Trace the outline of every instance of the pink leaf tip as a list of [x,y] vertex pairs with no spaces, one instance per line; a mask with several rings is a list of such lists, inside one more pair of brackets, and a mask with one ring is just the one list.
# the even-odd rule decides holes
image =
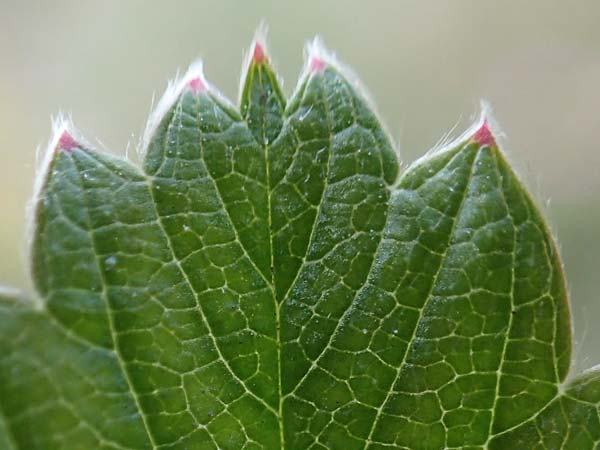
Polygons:
[[194,94],[197,94],[204,91],[208,90],[208,88],[205,82],[202,78],[201,76],[196,76],[188,81],[187,86]]
[[58,142],[58,148],[65,151],[70,152],[74,149],[80,147],[80,145],[71,135],[66,129],[61,135]]
[[311,72],[316,73],[320,73],[324,71],[326,67],[326,65],[325,61],[321,58],[317,56],[312,56],[310,60],[309,67]]
[[263,46],[259,42],[255,42],[253,52],[253,57],[252,55],[253,61],[257,64],[261,64],[266,61],[267,58],[265,50]]
[[489,121],[485,118],[481,126],[473,135],[471,139],[475,142],[482,146],[491,146],[495,145],[495,139],[490,129]]

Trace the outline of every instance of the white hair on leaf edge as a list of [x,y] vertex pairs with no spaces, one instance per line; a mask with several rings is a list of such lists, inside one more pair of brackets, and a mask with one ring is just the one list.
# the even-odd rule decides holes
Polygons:
[[41,191],[46,180],[49,167],[55,154],[59,149],[61,139],[66,132],[79,147],[92,149],[93,147],[75,126],[70,115],[66,115],[61,112],[56,117],[52,118],[52,134],[42,154],[39,145],[36,151],[36,168],[32,201],[36,201],[39,197]]
[[380,123],[381,123],[373,97],[360,78],[353,69],[339,60],[335,52],[326,47],[322,38],[318,35],[306,43],[304,50],[304,64],[299,77],[297,89],[303,83],[304,79],[320,69],[314,67],[314,61],[322,61],[324,70],[329,66],[342,75],[342,76],[357,92],[377,117]]
[[28,281],[29,285],[27,289],[31,296],[33,303],[38,307],[42,309],[44,302],[35,288],[33,284],[32,258],[32,248],[36,224],[35,217],[37,207],[42,198],[41,194],[49,175],[50,166],[55,155],[59,151],[60,141],[65,132],[69,134],[77,143],[83,147],[90,147],[88,143],[74,125],[70,116],[60,112],[58,115],[52,118],[52,134],[43,152],[39,145],[36,150],[36,167],[34,179],[33,193],[25,208],[24,259],[26,273],[30,274]]
[[149,144],[154,133],[167,113],[176,103],[185,89],[192,80],[199,79],[207,88],[209,85],[205,78],[203,70],[203,62],[199,59],[191,64],[183,75],[178,71],[173,79],[168,81],[165,91],[156,105],[151,107],[152,111],[149,116],[138,148],[138,153],[141,160],[145,156]]
[[452,137],[455,130],[458,126],[460,119],[453,125],[449,131],[445,133],[435,145],[423,155],[418,158],[407,166],[405,171],[419,166],[431,158],[450,151],[460,145],[465,143],[471,138],[486,124],[492,133],[492,135],[496,141],[502,140],[504,134],[493,117],[492,113],[492,109],[489,103],[481,99],[480,104],[479,113],[475,119],[472,119],[472,124],[458,136]]
[[[304,55],[304,62],[298,78],[296,86],[293,91],[292,98],[296,95],[299,89],[315,70],[313,66],[315,61],[321,61],[324,65],[324,69],[328,66],[334,68],[345,76],[346,68],[342,67],[334,53],[325,46],[321,37],[317,35],[311,40],[306,42],[303,53]],[[352,75],[348,73],[349,77],[349,82]]]
[[56,117],[52,118],[52,134],[42,155],[39,145],[36,151],[36,166],[33,191],[33,194],[26,209],[27,223],[27,230],[26,235],[29,243],[31,240],[31,232],[33,232],[35,208],[41,196],[41,192],[48,177],[48,172],[52,161],[58,149],[61,138],[66,131],[79,142],[84,141],[80,134],[76,129],[70,116],[59,113]]
[[138,157],[143,161],[153,136],[163,119],[171,109],[178,101],[187,88],[197,92],[206,92],[215,100],[239,115],[239,109],[225,96],[208,81],[204,75],[203,64],[202,60],[197,60],[189,66],[183,77],[177,72],[174,79],[169,81],[166,89],[158,103],[149,116],[140,142],[138,146]]

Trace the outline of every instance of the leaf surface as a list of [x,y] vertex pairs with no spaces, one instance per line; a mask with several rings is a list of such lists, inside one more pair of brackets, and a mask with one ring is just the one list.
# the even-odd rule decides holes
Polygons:
[[67,131],[57,137],[36,203],[32,249],[32,275],[40,302],[1,298],[0,308],[0,449],[260,449],[409,450],[594,449],[600,441],[600,382],[594,370],[566,382],[571,348],[569,307],[559,255],[544,220],[507,163],[485,120],[470,134],[412,164],[401,175],[392,144],[355,82],[319,51],[313,52],[293,96],[286,101],[262,45],[257,42],[245,76],[239,110],[228,102],[197,73],[190,74],[172,92],[149,138],[142,169],[84,146]]

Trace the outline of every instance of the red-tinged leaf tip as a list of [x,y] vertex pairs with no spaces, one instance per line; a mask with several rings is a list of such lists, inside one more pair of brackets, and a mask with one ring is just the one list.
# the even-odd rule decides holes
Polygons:
[[65,151],[70,152],[76,148],[80,148],[80,145],[72,136],[66,129],[61,135],[58,142],[58,148]]
[[254,63],[258,64],[262,64],[263,63],[267,60],[267,56],[264,48],[263,45],[258,42],[255,42],[254,45],[253,54],[252,58]]
[[310,58],[309,68],[312,73],[320,73],[324,71],[326,67],[326,62],[321,58],[317,56],[312,56],[311,60]]
[[477,143],[481,146],[487,146],[491,147],[491,146],[495,145],[495,139],[491,131],[489,123],[487,119],[485,119],[482,124],[480,128],[473,134],[471,140]]
[[198,76],[189,80],[187,84],[187,87],[195,94],[208,90],[208,88],[204,80],[199,76]]

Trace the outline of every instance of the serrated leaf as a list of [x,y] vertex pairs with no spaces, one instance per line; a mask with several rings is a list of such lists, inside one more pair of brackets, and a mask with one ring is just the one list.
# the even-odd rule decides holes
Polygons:
[[571,347],[569,308],[559,255],[544,220],[500,152],[486,121],[458,141],[419,160],[400,174],[393,146],[356,84],[315,46],[294,95],[286,102],[262,43],[255,43],[237,110],[197,73],[190,74],[173,90],[151,132],[142,168],[88,148],[66,130],[58,134],[36,203],[32,249],[32,276],[41,302],[0,299],[0,449],[170,449],[314,449],[355,450],[594,449],[600,444],[600,377],[592,370],[566,383]]

